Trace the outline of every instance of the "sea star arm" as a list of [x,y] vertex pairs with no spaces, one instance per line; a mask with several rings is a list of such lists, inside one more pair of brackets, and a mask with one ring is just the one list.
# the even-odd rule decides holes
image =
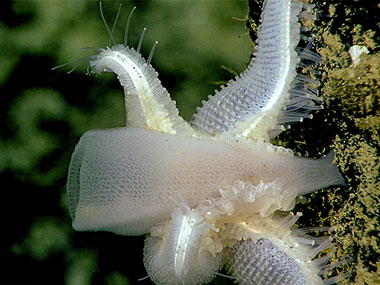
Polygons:
[[261,24],[258,35],[256,50],[247,69],[219,91],[207,101],[194,117],[192,124],[194,128],[201,132],[224,137],[245,137],[255,140],[269,139],[276,135],[284,129],[282,125],[301,120],[308,117],[311,110],[320,109],[321,99],[316,96],[316,90],[311,86],[319,82],[302,75],[297,75],[296,70],[302,57],[312,61],[318,61],[319,57],[306,50],[298,49],[301,53],[297,54],[296,49],[300,39],[300,23],[298,22],[300,15],[307,17],[307,13],[302,12],[306,4],[293,0],[272,0],[264,2],[265,7],[261,16]]
[[127,115],[127,127],[146,128],[161,132],[173,134],[192,135],[194,132],[188,123],[179,116],[175,103],[171,98],[167,90],[162,86],[157,73],[151,65],[145,61],[141,54],[133,49],[123,45],[116,45],[111,48],[103,49],[90,63],[94,71],[98,73],[107,71],[114,72],[117,76],[124,90]]

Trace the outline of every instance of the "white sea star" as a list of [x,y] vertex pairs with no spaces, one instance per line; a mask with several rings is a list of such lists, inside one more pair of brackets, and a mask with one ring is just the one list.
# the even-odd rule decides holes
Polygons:
[[[297,196],[331,185],[343,185],[344,181],[338,170],[332,163],[333,155],[317,160],[295,157],[292,151],[270,144],[268,140],[283,131],[283,125],[308,118],[310,110],[321,109],[321,100],[314,89],[318,82],[295,72],[302,59],[318,61],[319,57],[306,49],[297,48],[300,36],[299,17],[307,17],[311,6],[294,0],[266,0],[264,6],[255,54],[247,69],[213,96],[199,110],[190,124],[183,120],[169,94],[162,86],[153,67],[140,55],[139,51],[124,45],[116,45],[102,50],[89,61],[94,72],[110,71],[116,73],[124,90],[127,113],[127,124],[125,128],[90,131],[83,135],[72,156],[67,183],[70,212],[75,230],[104,230],[126,235],[138,235],[150,233],[145,246],[145,263],[149,275],[156,284],[199,284],[209,281],[218,269],[225,250],[230,272],[242,282],[269,284],[287,275],[288,271],[274,272],[278,267],[270,265],[271,278],[254,270],[247,276],[236,263],[237,254],[242,247],[248,248],[242,240],[263,249],[269,244],[281,254],[277,260],[285,269],[296,263],[296,269],[292,268],[296,282],[321,283],[318,261],[311,261],[315,255],[331,245],[328,239],[320,240],[304,236],[305,232],[292,232],[290,228],[300,216],[291,214],[280,218],[277,211],[292,210]],[[228,248],[236,248],[232,255]]]

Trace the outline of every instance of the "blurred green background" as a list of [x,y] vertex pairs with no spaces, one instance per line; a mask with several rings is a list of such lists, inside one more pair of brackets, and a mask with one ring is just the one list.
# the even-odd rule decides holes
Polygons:
[[[0,171],[2,185],[1,206],[3,220],[0,252],[2,259],[0,282],[10,281],[61,284],[150,284],[149,279],[138,283],[137,279],[146,276],[142,261],[143,237],[123,237],[108,233],[74,232],[71,227],[71,219],[68,215],[65,188],[66,175],[71,154],[81,135],[88,129],[118,127],[125,125],[125,114],[123,93],[114,74],[86,75],[87,64],[82,63],[73,73],[67,74],[71,66],[51,71],[52,67],[92,54],[91,51],[79,49],[85,47],[106,47],[109,37],[100,18],[98,1],[3,1],[0,11],[0,86],[1,90]],[[248,12],[248,1],[124,1],[115,35],[117,41],[122,42],[126,20],[132,6],[137,7],[130,26],[129,45],[136,47],[143,27],[148,28],[142,47],[142,53],[146,58],[154,41],[159,41],[152,63],[159,73],[159,78],[177,102],[181,115],[188,120],[202,100],[216,88],[215,82],[230,79],[233,74],[220,67],[223,65],[238,72],[242,71],[249,61],[251,45],[246,22],[234,18],[245,18]],[[105,16],[111,27],[119,7],[119,1],[104,1],[103,8]]]

